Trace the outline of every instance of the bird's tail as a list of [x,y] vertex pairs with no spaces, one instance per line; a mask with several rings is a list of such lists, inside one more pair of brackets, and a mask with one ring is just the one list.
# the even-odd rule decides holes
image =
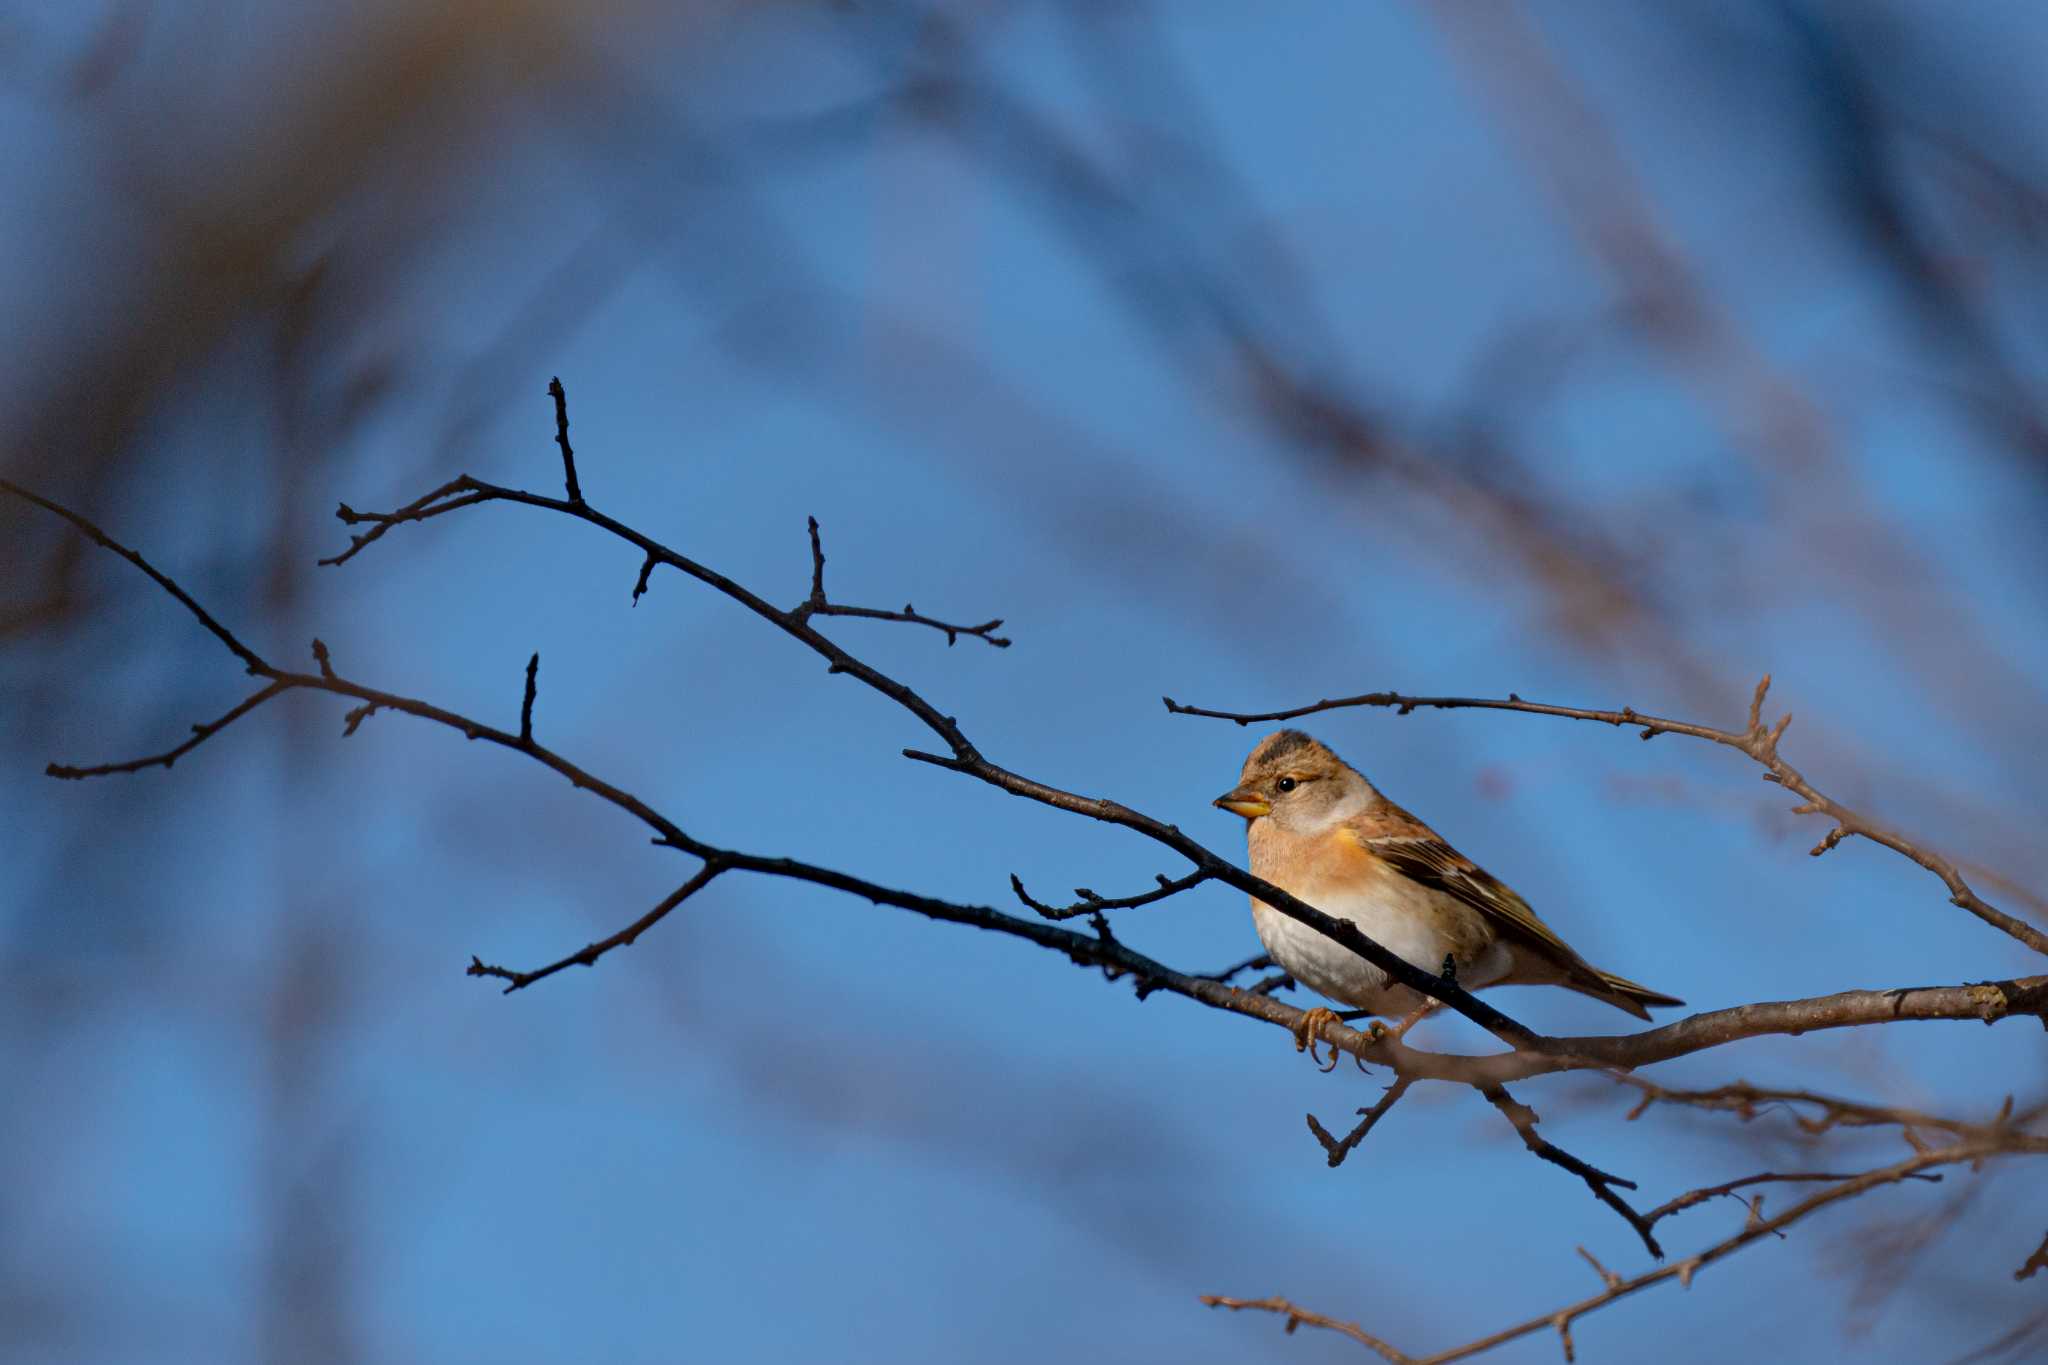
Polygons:
[[1655,991],[1619,975],[1589,967],[1584,977],[1577,975],[1567,983],[1571,988],[1615,1006],[1645,1020],[1650,1020],[1649,1006],[1665,1007],[1685,1005],[1683,1000]]

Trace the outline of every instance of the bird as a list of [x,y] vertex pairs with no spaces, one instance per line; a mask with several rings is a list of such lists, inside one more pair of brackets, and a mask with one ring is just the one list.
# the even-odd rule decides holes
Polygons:
[[[1252,873],[1326,913],[1354,923],[1364,935],[1425,972],[1449,976],[1467,991],[1503,984],[1554,984],[1582,993],[1648,1021],[1650,1006],[1679,1006],[1685,1002],[1589,964],[1536,915],[1523,898],[1461,854],[1418,817],[1387,799],[1367,778],[1319,741],[1299,730],[1283,729],[1262,739],[1245,761],[1237,786],[1212,803],[1245,819]],[[1273,962],[1303,986],[1364,1014],[1402,1017],[1393,1030],[1374,1020],[1374,1036],[1399,1038],[1441,1003],[1391,979],[1387,973],[1334,940],[1252,897],[1254,925]],[[1321,1030],[1343,1017],[1320,1005],[1306,1013],[1295,1031],[1297,1048],[1313,1051]]]

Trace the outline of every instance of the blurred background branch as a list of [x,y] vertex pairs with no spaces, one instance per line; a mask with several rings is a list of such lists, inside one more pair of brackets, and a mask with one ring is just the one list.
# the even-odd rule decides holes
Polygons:
[[[0,10],[6,368],[0,475],[123,528],[252,641],[324,639],[363,676],[490,715],[535,649],[547,655],[549,734],[736,847],[804,845],[857,876],[917,866],[931,895],[982,905],[1023,884],[1150,888],[1154,858],[1082,823],[994,807],[890,753],[908,741],[728,612],[683,593],[608,610],[633,571],[552,530],[467,523],[397,564],[315,579],[334,501],[390,506],[455,468],[510,481],[534,466],[533,396],[553,373],[580,376],[575,446],[584,490],[787,603],[803,599],[804,514],[833,529],[835,593],[865,603],[973,583],[1017,646],[945,654],[948,705],[1062,787],[1115,792],[1215,843],[1203,801],[1241,760],[1239,732],[1158,715],[1159,693],[1288,700],[1412,679],[1464,696],[1630,696],[1671,715],[1716,716],[1774,661],[1809,773],[1885,829],[1912,829],[2015,917],[2042,922],[2044,450],[2041,16],[2026,6],[1802,3],[1248,8],[1148,4],[372,4],[327,8],[112,0]],[[1193,1286],[1283,1281],[1296,1302],[1358,1306],[1368,1279],[1389,1341],[1429,1340],[1478,1287],[1507,1322],[1583,1295],[1576,1258],[1370,1234],[1300,1124],[1332,1086],[1266,1037],[1102,990],[1084,974],[719,878],[680,933],[507,1005],[447,979],[483,934],[526,962],[587,938],[582,907],[653,904],[672,886],[662,850],[592,859],[606,828],[561,793],[371,723],[342,746],[325,709],[282,697],[161,774],[60,788],[39,775],[51,754],[140,754],[244,699],[210,641],[56,523],[0,502],[0,861],[0,1083],[34,1099],[0,1129],[0,1232],[0,1355],[224,1360],[711,1355],[803,1359],[834,1351],[1199,1359],[1273,1344],[1186,1310]],[[1797,819],[1722,763],[1474,713],[1422,728],[1360,713],[1318,718],[1318,732],[1477,858],[1702,1008],[2034,971],[2032,953],[1927,917],[1925,891],[1852,840],[1814,872]],[[2048,1225],[2038,1190],[1991,1167],[1955,1187],[1994,1192],[1910,1216],[1911,1184],[1846,1232],[1727,1261],[1719,1295],[1640,1295],[1580,1325],[1582,1351],[1636,1359],[1671,1341],[1823,1359],[1872,1330],[1901,1358],[2025,1359],[2043,1330],[2012,1228]],[[1984,1114],[2040,1076],[2039,1034],[1944,1023],[1747,1043],[1752,1083],[1929,1114]],[[1627,1172],[1647,1189],[1696,1189],[1700,1171],[1879,1169],[1850,1149],[1793,1164],[1798,1131],[1659,1103]],[[1454,1183],[1520,1179],[1529,1157],[1491,1112],[1431,1144],[1398,1141],[1435,1101],[1418,1088],[1372,1137],[1374,1228]],[[1239,962],[1255,949],[1239,895],[1200,885],[1117,924],[1149,961]],[[1633,1234],[1565,1179],[1528,1187],[1526,1215],[1630,1276]],[[1510,990],[1501,1008],[1556,1036],[1606,1023]],[[1709,1092],[1727,1081],[1700,1057],[1659,1082]],[[790,1001],[831,1026],[778,1046]],[[1592,1113],[1540,1103],[1566,1149]],[[811,1314],[785,1311],[790,1276],[816,1288]],[[921,642],[876,638],[886,668]]]

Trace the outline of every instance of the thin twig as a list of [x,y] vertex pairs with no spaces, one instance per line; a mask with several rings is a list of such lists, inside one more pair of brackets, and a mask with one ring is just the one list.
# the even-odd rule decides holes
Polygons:
[[1337,1320],[1300,1307],[1278,1296],[1254,1300],[1215,1295],[1202,1295],[1199,1300],[1206,1306],[1226,1308],[1234,1311],[1253,1310],[1282,1314],[1286,1320],[1284,1330],[1291,1335],[1304,1324],[1339,1333],[1375,1352],[1392,1365],[1416,1365],[1414,1359],[1369,1333],[1356,1323]]
[[1223,983],[1227,983],[1236,976],[1245,972],[1263,970],[1273,965],[1272,958],[1264,953],[1242,961],[1218,972],[1202,974],[1207,979]]
[[[1837,1173],[1815,1172],[1783,1173],[1772,1172],[1758,1174],[1712,1186],[1695,1189],[1678,1196],[1646,1214],[1646,1221],[1653,1225],[1665,1218],[1717,1197],[1736,1197],[1734,1191],[1766,1183],[1813,1183],[1856,1179],[1856,1173]],[[1916,1173],[1906,1178],[1939,1184],[1941,1175]]]
[[520,714],[520,739],[524,744],[532,741],[532,720],[537,691],[538,651],[531,656],[525,672],[525,681]]
[[699,871],[645,914],[623,929],[549,965],[530,971],[518,971],[484,963],[474,955],[466,973],[471,976],[494,977],[508,982],[504,993],[509,994],[572,966],[592,966],[601,957],[615,948],[631,945],[641,934],[659,922],[684,901],[705,887],[726,869],[724,862],[715,859],[707,861]]
[[155,765],[170,769],[176,760],[242,716],[290,688],[288,683],[274,681],[245,699],[215,721],[191,725],[191,737],[166,752],[141,758],[86,767],[79,767],[50,763],[46,765],[45,772],[50,777],[71,780],[121,773],[132,773]]
[[[121,556],[144,573],[178,602],[232,653],[241,660],[250,674],[259,676],[264,670],[263,660],[224,627],[175,582],[152,565],[139,553],[114,540],[86,518],[11,481],[0,477],[0,488],[65,520],[101,547]],[[217,724],[216,728],[242,712],[240,708]]]
[[1581,1178],[1596,1197],[1620,1215],[1638,1235],[1652,1256],[1662,1260],[1664,1254],[1652,1231],[1652,1222],[1626,1202],[1616,1191],[1616,1187],[1633,1190],[1636,1182],[1604,1172],[1547,1141],[1535,1131],[1539,1120],[1534,1111],[1516,1100],[1501,1086],[1488,1086],[1480,1092],[1505,1117],[1529,1150],[1540,1158],[1558,1166]]
[[1088,888],[1076,887],[1073,893],[1080,899],[1068,906],[1054,906],[1038,901],[1029,894],[1016,873],[1009,878],[1014,892],[1023,904],[1050,920],[1058,921],[1113,909],[1126,909],[1152,904],[1185,891],[1210,879],[1213,874],[1199,870],[1177,880],[1162,874],[1154,874],[1158,885],[1155,890],[1119,898],[1105,898]]
[[820,526],[816,516],[807,517],[812,563],[812,581],[809,596],[789,614],[800,621],[816,616],[859,618],[925,626],[945,633],[950,648],[963,635],[980,639],[995,648],[1009,648],[1013,641],[991,633],[1004,624],[1001,617],[976,625],[951,623],[919,614],[909,602],[901,611],[835,604],[827,600],[824,584],[825,555],[822,549]]
[[1305,1116],[1307,1125],[1325,1151],[1328,1164],[1333,1169],[1341,1165],[1348,1156],[1366,1137],[1383,1117],[1405,1094],[1412,1082],[1408,1077],[1398,1077],[1372,1107],[1359,1109],[1361,1120],[1344,1139],[1335,1139],[1312,1114]]
[[566,402],[566,392],[558,377],[552,377],[547,391],[554,402],[556,426],[556,441],[561,451],[564,468],[566,494],[570,502],[581,504],[584,500],[579,482],[569,435],[569,421]]

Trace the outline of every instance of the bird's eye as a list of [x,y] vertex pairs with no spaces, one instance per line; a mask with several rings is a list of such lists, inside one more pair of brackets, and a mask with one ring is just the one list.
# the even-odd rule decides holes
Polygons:
[[1292,791],[1299,785],[1294,777],[1281,777],[1276,784],[1277,790],[1282,793],[1287,793]]

